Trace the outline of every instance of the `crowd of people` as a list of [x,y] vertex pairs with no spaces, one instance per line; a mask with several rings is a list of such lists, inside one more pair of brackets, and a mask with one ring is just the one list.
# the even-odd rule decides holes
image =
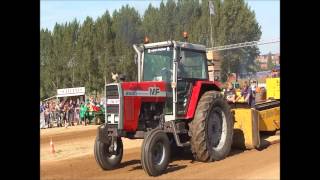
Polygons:
[[[75,124],[80,125],[78,124],[88,125],[88,112],[99,111],[103,106],[103,102],[95,101],[93,97],[89,97],[91,98],[85,102],[81,101],[78,99],[74,99],[68,98],[59,102],[60,101],[54,100],[55,101],[40,102],[40,113],[43,113],[44,117],[44,126],[49,128],[53,127],[53,122],[57,122],[56,123],[58,127],[63,127],[74,126]],[[246,80],[242,85],[240,97],[239,95],[238,97],[236,91],[231,82],[227,82],[226,87],[224,91],[224,94],[227,100],[230,104],[234,104],[239,101],[242,97],[246,103],[251,107],[254,107],[255,103],[255,99],[258,87],[256,82],[250,82],[250,85]]]
[[96,111],[100,111],[100,108],[103,107],[103,103],[95,101],[92,97],[84,102],[77,99],[68,98],[59,102],[58,100],[49,101],[45,102],[40,102],[40,113],[43,113],[44,117],[44,126],[48,128],[52,128],[55,121],[57,125],[57,127],[61,127],[65,126],[65,127],[78,125],[80,124],[87,125],[88,123],[88,117],[87,113],[91,111],[91,112]]
[[254,107],[255,103],[255,99],[257,91],[257,83],[253,81],[249,85],[247,81],[245,81],[242,86],[240,96],[237,96],[236,91],[231,82],[227,82],[226,88],[224,92],[224,94],[226,98],[229,103],[235,103],[240,100],[238,99],[244,98],[244,100],[250,107]]

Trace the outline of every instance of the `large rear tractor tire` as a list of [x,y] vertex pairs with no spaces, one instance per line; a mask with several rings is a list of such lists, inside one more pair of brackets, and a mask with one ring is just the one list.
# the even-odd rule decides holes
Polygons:
[[160,175],[166,170],[169,163],[170,157],[170,144],[169,139],[166,133],[159,129],[154,129],[147,133],[145,137],[142,145],[141,156],[141,163],[144,170],[149,176],[156,176]]
[[116,168],[120,163],[122,159],[123,153],[123,145],[122,141],[120,137],[116,140],[114,145],[115,147],[115,153],[113,154],[111,154],[109,150],[110,144],[111,143],[104,143],[100,141],[98,137],[97,137],[95,141],[94,150],[94,154],[96,161],[103,170],[108,170]]
[[194,156],[196,160],[200,161],[205,162],[224,159],[229,153],[231,148],[233,136],[233,120],[231,114],[230,108],[228,104],[224,99],[221,93],[216,91],[206,91],[201,97],[198,103],[195,114],[194,119],[190,122],[191,142],[191,149]]

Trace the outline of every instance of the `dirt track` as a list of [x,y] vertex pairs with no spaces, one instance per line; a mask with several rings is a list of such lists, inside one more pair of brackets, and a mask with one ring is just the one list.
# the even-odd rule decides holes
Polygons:
[[[141,140],[136,140],[130,141],[124,140],[124,147],[130,149],[125,149],[121,167],[115,170],[109,171],[103,171],[96,163],[93,154],[93,144],[96,132],[96,127],[88,127],[80,133],[76,130],[62,133],[58,131],[61,135],[56,135],[46,132],[41,134],[41,172],[40,170],[41,179],[131,179],[154,179],[146,174],[143,170],[140,163],[140,150]],[[247,179],[279,179],[280,173],[280,144],[274,144],[261,151],[253,150],[248,151],[232,150],[230,156],[224,160],[210,163],[192,162],[192,158],[191,154],[182,155],[172,160],[166,173],[156,178],[157,179]],[[54,155],[49,153],[49,142],[52,136],[57,151],[62,150]]]

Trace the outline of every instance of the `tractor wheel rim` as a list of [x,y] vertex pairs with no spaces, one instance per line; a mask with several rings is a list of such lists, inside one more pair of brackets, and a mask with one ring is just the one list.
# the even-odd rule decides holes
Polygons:
[[227,128],[226,121],[226,117],[223,111],[222,110],[214,109],[213,109],[212,113],[210,113],[208,124],[208,131],[209,141],[209,145],[212,149],[217,151],[221,149],[224,146],[226,138]]
[[163,163],[165,155],[165,148],[162,142],[157,142],[153,148],[152,149],[152,162],[155,164],[159,165]]
[[[106,151],[106,157],[109,159],[113,159],[117,156],[115,154],[111,154],[109,151],[110,144],[109,146],[108,144],[108,147],[107,145],[105,149]],[[114,150],[118,155],[118,150],[117,141],[114,141]]]

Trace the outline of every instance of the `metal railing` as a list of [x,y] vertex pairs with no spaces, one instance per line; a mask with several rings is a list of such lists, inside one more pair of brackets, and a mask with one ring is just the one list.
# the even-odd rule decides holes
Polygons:
[[259,45],[271,44],[280,42],[280,40],[278,39],[274,40],[268,41],[256,41],[246,42],[234,44],[226,45],[222,46],[218,46],[210,48],[208,48],[206,49],[207,53],[209,51],[220,51],[225,50],[234,49],[242,47],[254,46]]

